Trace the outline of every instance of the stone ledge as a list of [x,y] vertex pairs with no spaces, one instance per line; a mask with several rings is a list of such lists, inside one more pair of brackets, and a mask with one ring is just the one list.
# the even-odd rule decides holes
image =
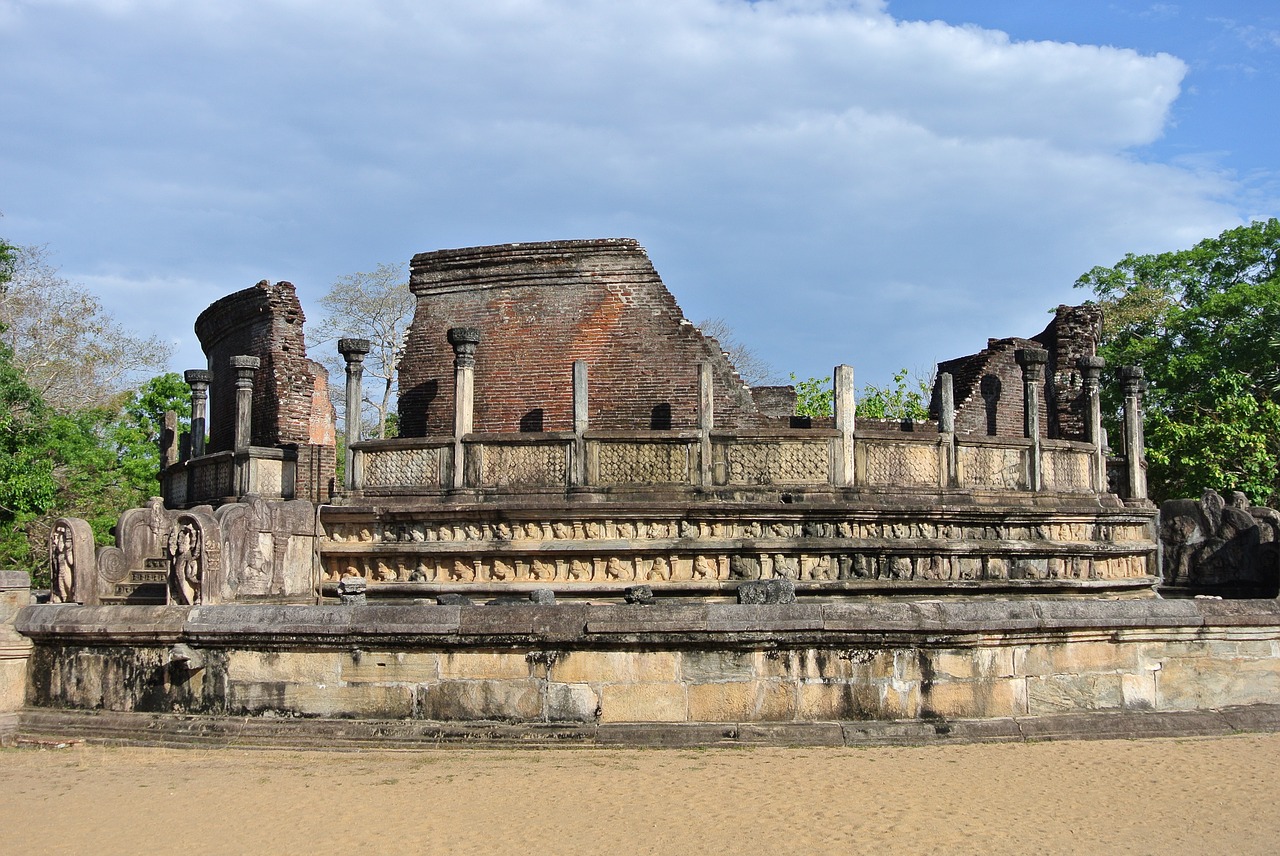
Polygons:
[[211,647],[278,646],[338,646],[387,643],[474,648],[495,642],[536,645],[652,644],[667,645],[704,644],[708,641],[792,646],[841,633],[861,637],[885,634],[952,638],[981,635],[1029,636],[1039,633],[1146,631],[1235,631],[1280,628],[1280,604],[1275,601],[1145,600],[1082,601],[1067,597],[1059,599],[922,601],[867,601],[846,603],[757,605],[722,604],[441,606],[430,604],[344,606],[233,604],[201,607],[37,605],[20,609],[15,628],[30,639],[81,644],[170,644],[185,641]]
[[827,722],[766,724],[646,723],[579,724],[540,723],[516,725],[501,723],[460,724],[417,720],[369,720],[263,717],[230,717],[27,708],[18,713],[16,728],[8,733],[18,742],[83,740],[91,743],[151,746],[326,749],[471,747],[508,748],[515,746],[628,746],[662,748],[749,746],[855,746],[1208,736],[1280,731],[1280,705],[1254,705],[1213,710],[1176,712],[1101,712],[978,720]]

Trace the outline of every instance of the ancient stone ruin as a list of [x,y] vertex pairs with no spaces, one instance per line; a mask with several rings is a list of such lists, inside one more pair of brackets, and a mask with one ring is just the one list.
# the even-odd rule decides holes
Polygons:
[[[347,718],[380,723],[400,719],[436,723],[419,735],[501,721],[590,739],[712,724],[768,723],[830,736],[818,723],[1015,717],[1084,710],[1189,710],[1273,700],[1280,676],[1272,655],[1259,652],[1251,667],[1270,676],[1260,683],[1229,677],[1209,696],[1196,687],[1201,674],[1227,675],[1239,665],[1178,646],[1240,633],[1212,601],[1160,600],[1156,509],[1146,498],[1139,371],[1123,369],[1124,429],[1111,450],[1101,424],[1097,309],[1063,306],[1038,336],[992,340],[981,353],[940,363],[928,421],[860,420],[849,366],[834,367],[835,418],[794,419],[794,390],[747,388],[720,347],[686,319],[637,241],[610,239],[443,250],[413,257],[410,283],[418,303],[400,367],[399,438],[363,441],[357,419],[348,419],[344,483],[335,483],[334,422],[324,370],[307,358],[301,309],[290,284],[264,282],[215,302],[195,323],[210,365],[188,373],[194,413],[190,437],[171,439],[159,498],[120,517],[115,546],[94,549],[81,520],[58,521],[50,547],[55,603],[21,611],[15,625],[33,643],[24,720],[31,729],[84,722],[73,711],[100,708],[123,716],[94,726],[128,733],[133,712],[201,714],[213,733],[228,713]],[[1178,565],[1195,585],[1213,577],[1203,544],[1235,544],[1243,517],[1270,525],[1267,515],[1199,510],[1183,541],[1198,557]],[[358,412],[367,341],[344,338],[346,412]],[[1280,632],[1275,608],[1250,611],[1254,635]],[[1069,653],[1105,638],[1084,663]]]
[[1244,493],[1232,491],[1228,501],[1211,489],[1199,500],[1173,500],[1162,503],[1160,513],[1160,537],[1163,549],[1163,586],[1166,591],[1202,595],[1236,597],[1276,597],[1280,584],[1280,512],[1267,507],[1251,507]]

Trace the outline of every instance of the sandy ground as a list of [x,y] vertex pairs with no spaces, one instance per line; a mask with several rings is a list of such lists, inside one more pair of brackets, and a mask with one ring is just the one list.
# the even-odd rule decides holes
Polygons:
[[1280,851],[1280,813],[1272,803],[1280,777],[1280,733],[1223,738],[847,749],[606,750],[597,749],[439,750],[358,753],[187,749],[122,749],[79,745],[59,750],[0,750],[0,852],[18,854],[221,853],[312,854],[344,853],[749,854],[792,853],[1033,853],[1272,854]]

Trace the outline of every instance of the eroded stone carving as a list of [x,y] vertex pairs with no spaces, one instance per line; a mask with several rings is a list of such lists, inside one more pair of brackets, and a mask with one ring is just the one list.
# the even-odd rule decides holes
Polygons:
[[92,529],[86,521],[76,518],[58,518],[52,527],[49,542],[49,562],[51,577],[50,603],[96,603],[95,590],[96,567]]
[[201,602],[201,587],[202,539],[200,530],[189,518],[175,524],[169,536],[166,548],[170,559],[170,595],[174,603],[186,605],[193,605]]
[[1243,493],[1232,492],[1229,502],[1211,489],[1198,500],[1173,500],[1162,503],[1160,511],[1160,538],[1164,546],[1162,571],[1165,586],[1232,595],[1275,596],[1280,570],[1280,554],[1276,538],[1280,516],[1273,509],[1251,508]]

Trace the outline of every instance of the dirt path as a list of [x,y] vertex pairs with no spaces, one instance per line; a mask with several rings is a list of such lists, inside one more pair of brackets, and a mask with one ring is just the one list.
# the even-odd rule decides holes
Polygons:
[[1280,733],[1223,738],[848,749],[599,750],[440,750],[356,753],[220,750],[113,749],[81,745],[65,750],[6,750],[0,753],[0,851],[17,854],[216,853],[319,854],[348,853],[745,854],[794,853],[1017,853],[1271,854],[1280,850],[1280,814],[1271,803],[1280,777]]

